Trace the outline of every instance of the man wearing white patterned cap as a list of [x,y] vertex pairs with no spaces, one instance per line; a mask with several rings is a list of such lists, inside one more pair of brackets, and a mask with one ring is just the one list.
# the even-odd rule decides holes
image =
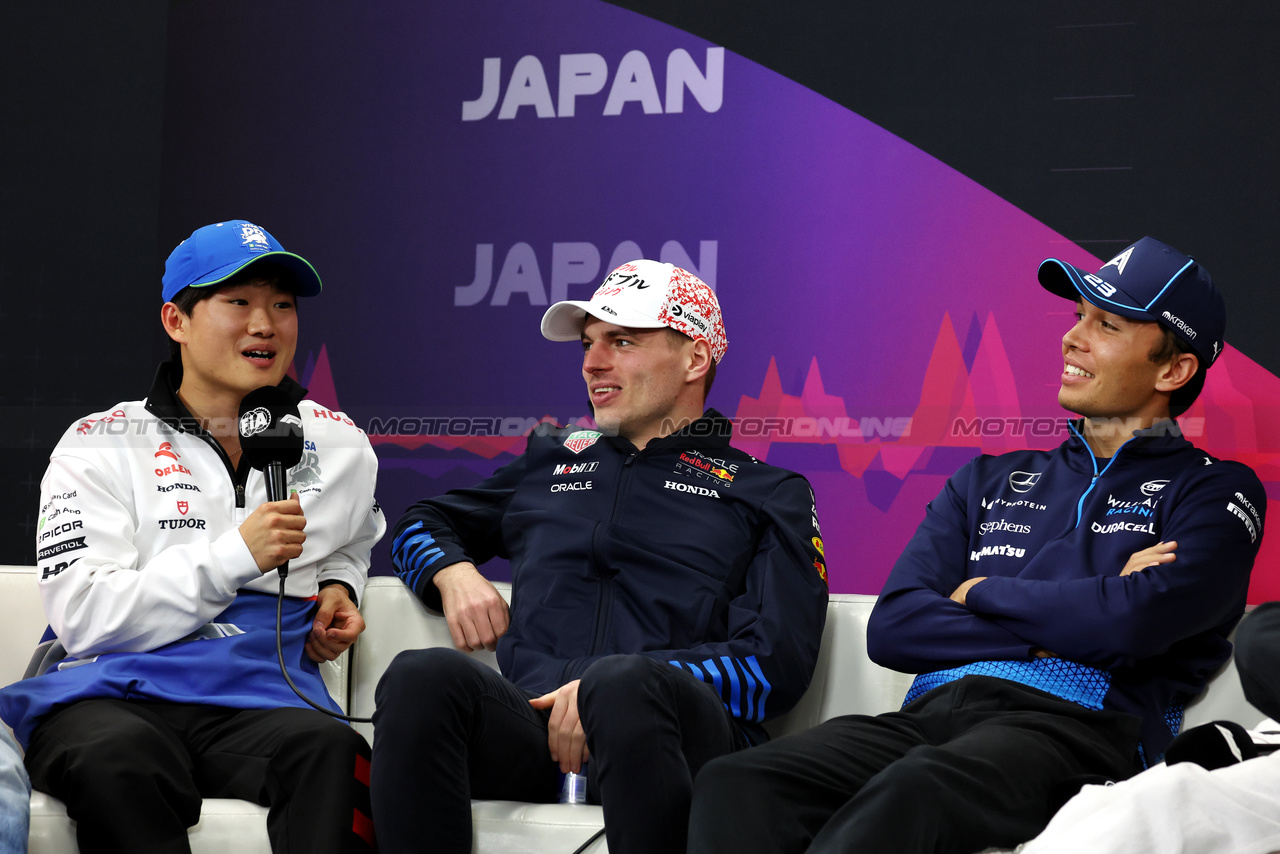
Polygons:
[[[703,406],[712,374],[728,345],[720,309],[712,289],[684,269],[640,260],[612,271],[589,301],[560,301],[545,313],[541,331],[549,340],[582,342],[583,372],[598,430],[559,428],[534,431],[525,453],[479,485],[415,504],[397,525],[392,555],[397,574],[430,606],[444,611],[459,650],[496,649],[502,676],[453,650],[416,650],[397,656],[378,687],[372,785],[376,829],[384,853],[416,849],[426,826],[435,851],[471,851],[470,798],[555,801],[561,773],[587,770],[589,796],[603,804],[611,852],[683,850],[693,778],[709,759],[768,739],[761,723],[791,708],[812,676],[825,616],[825,568],[811,489],[802,476],[759,462],[730,446],[730,421]],[[512,561],[512,612],[474,566],[497,554]]]

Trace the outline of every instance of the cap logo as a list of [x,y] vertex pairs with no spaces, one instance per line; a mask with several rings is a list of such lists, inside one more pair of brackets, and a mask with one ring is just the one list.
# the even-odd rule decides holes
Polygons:
[[638,290],[648,289],[649,285],[638,273],[629,271],[624,273],[620,268],[611,273],[604,281],[594,294],[593,299],[617,295],[627,288],[634,288]]
[[242,245],[246,246],[252,251],[260,251],[269,249],[269,244],[264,231],[261,227],[246,222],[241,224],[241,233]]
[[[1196,331],[1182,320],[1167,310],[1160,316],[1188,336],[1193,341],[1196,337]],[[1215,341],[1215,351],[1217,346]]]
[[679,303],[672,302],[669,307],[670,313],[672,317],[681,319],[685,322],[690,324],[699,330],[704,334],[708,334],[708,325],[704,319],[695,312],[684,306]]
[[1110,284],[1093,274],[1085,274],[1084,279],[1105,297],[1110,297],[1117,291],[1116,287]]
[[1103,265],[1102,269],[1108,266],[1115,266],[1117,269],[1117,275],[1123,275],[1125,267],[1132,253],[1134,247],[1131,246],[1115,257]]
[[1220,342],[1215,341],[1213,344],[1213,355],[1212,357],[1215,362],[1219,354],[1220,350]]

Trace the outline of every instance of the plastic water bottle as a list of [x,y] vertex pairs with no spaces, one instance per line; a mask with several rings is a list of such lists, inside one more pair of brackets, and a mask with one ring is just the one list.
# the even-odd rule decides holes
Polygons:
[[563,804],[587,804],[587,783],[586,768],[584,764],[581,773],[568,772],[562,775],[562,783],[559,798],[559,802]]

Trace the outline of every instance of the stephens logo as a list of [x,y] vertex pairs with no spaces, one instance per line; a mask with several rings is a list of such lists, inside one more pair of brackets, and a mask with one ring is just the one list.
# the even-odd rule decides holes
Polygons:
[[1147,481],[1141,487],[1141,492],[1145,495],[1150,496],[1163,489],[1170,481],[1166,479]]
[[980,523],[979,528],[980,536],[984,536],[987,534],[1001,532],[1025,534],[1030,533],[1032,529],[1030,525],[1024,524],[1012,523],[1004,519]]
[[1009,476],[1009,482],[1011,487],[1015,492],[1022,493],[1027,492],[1035,486],[1041,477],[1042,473],[1032,473],[1016,471]]
[[586,430],[572,432],[565,440],[563,444],[568,449],[574,453],[578,454],[598,441],[602,436],[601,432]]
[[157,451],[154,455],[155,458],[166,457],[177,461],[180,457],[180,455],[173,451],[171,443],[167,442],[163,442],[159,446]]

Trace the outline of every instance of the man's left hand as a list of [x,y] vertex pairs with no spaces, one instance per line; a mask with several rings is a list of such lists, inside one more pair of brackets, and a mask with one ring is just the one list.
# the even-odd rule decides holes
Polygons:
[[365,623],[357,607],[351,600],[347,589],[343,584],[335,583],[321,588],[317,596],[318,610],[305,646],[306,655],[314,662],[333,660],[351,645],[365,628]]
[[589,760],[589,752],[586,745],[585,734],[578,714],[577,697],[580,680],[573,680],[555,691],[530,700],[530,705],[537,709],[552,709],[548,725],[548,744],[552,760],[558,762],[561,772],[581,773],[582,762]]
[[986,577],[976,577],[968,579],[959,585],[949,598],[962,605],[967,605],[966,600],[967,593],[977,584],[982,581],[986,580]]

